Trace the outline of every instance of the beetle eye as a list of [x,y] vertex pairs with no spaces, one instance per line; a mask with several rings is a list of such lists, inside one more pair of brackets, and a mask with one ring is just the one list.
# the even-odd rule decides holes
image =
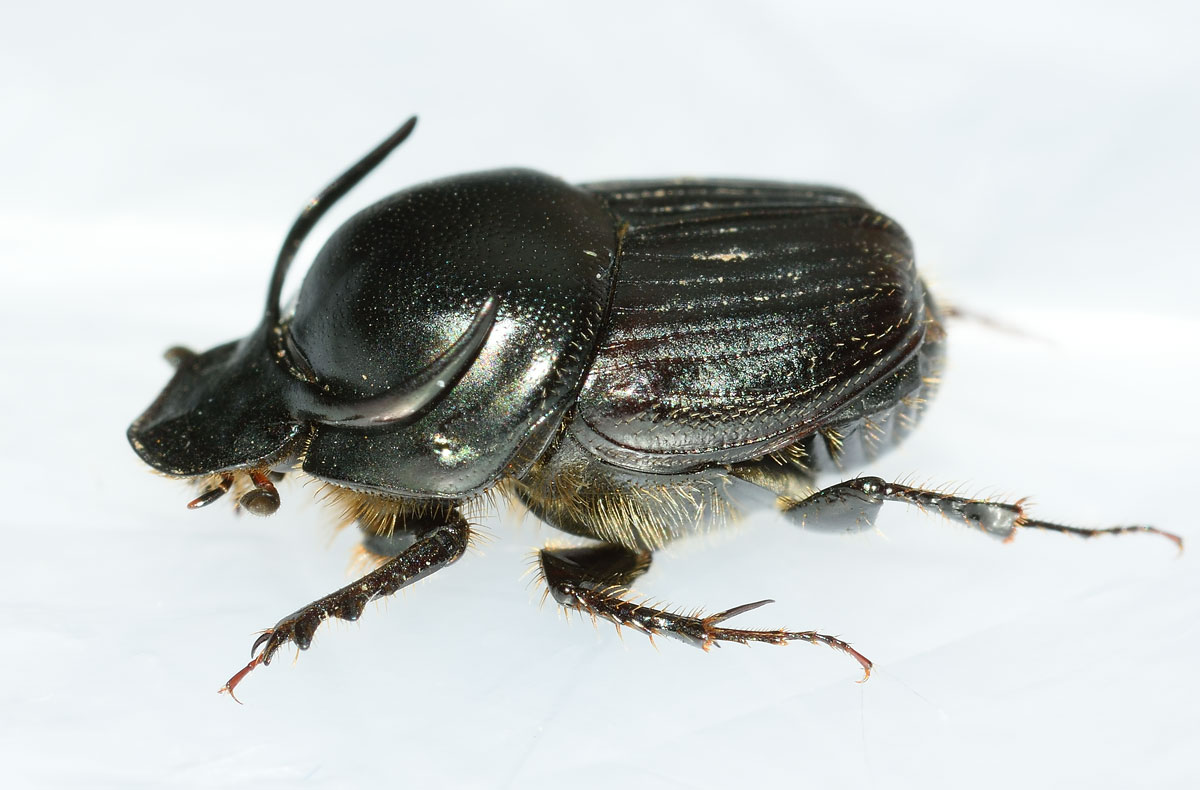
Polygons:
[[282,330],[284,358],[290,372],[296,377],[309,383],[317,383],[318,379],[310,364],[295,343],[289,325],[285,324]]

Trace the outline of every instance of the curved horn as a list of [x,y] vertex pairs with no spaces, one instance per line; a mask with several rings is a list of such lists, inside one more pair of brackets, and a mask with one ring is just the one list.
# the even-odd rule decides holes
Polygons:
[[432,404],[462,376],[474,361],[488,337],[496,319],[497,298],[489,297],[459,339],[430,365],[401,387],[374,397],[350,403],[322,399],[303,415],[331,425],[365,427],[382,425],[410,419]]
[[301,244],[311,230],[327,210],[360,181],[409,136],[416,124],[417,119],[414,115],[390,136],[327,186],[305,206],[289,231],[280,250],[269,287],[265,315],[265,323],[269,332],[278,326],[280,318],[280,300],[286,274]]

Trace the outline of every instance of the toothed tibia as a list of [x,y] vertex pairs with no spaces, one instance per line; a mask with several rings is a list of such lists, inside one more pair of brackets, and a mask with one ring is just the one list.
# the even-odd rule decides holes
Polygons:
[[392,560],[353,583],[304,607],[281,620],[261,635],[252,646],[253,659],[243,670],[233,676],[220,690],[232,693],[245,674],[260,664],[269,664],[277,651],[290,641],[301,650],[308,649],[318,625],[331,617],[354,622],[359,618],[368,602],[391,594],[451,564],[461,557],[467,546],[471,531],[465,519],[455,511],[449,511],[443,524],[408,523],[404,528],[416,536],[415,542]]

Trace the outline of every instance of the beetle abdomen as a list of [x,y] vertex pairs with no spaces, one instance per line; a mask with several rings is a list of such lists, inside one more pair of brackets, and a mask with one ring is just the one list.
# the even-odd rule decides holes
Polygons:
[[742,181],[683,182],[619,182],[590,186],[625,225],[608,329],[583,388],[571,430],[582,445],[608,462],[631,469],[657,473],[685,472],[716,463],[734,463],[776,452],[830,424],[830,418],[910,359],[919,350],[925,330],[925,293],[914,267],[910,242],[900,227],[850,192],[823,187]]

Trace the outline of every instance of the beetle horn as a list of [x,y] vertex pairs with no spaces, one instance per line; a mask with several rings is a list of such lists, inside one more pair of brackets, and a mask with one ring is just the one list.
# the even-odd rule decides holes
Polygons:
[[378,396],[348,403],[322,399],[307,415],[325,424],[344,426],[367,427],[392,423],[410,419],[431,405],[457,381],[473,363],[486,341],[495,322],[498,303],[496,297],[488,297],[469,326],[452,346],[403,386]]
[[278,255],[268,292],[265,316],[268,332],[278,325],[280,318],[280,300],[286,274],[302,242],[324,213],[369,173],[412,133],[418,119],[413,115],[391,135],[327,186],[305,206],[289,231]]

